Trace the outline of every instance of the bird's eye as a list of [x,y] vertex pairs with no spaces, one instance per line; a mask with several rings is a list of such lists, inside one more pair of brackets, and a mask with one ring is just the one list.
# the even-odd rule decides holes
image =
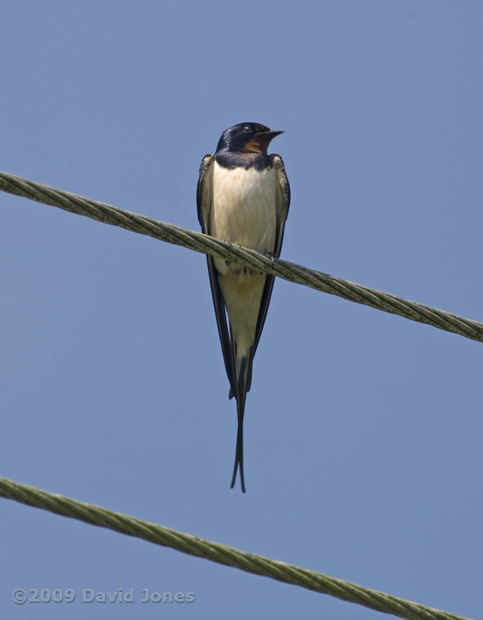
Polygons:
[[252,131],[252,130],[251,126],[247,125],[246,125],[242,127],[242,131],[245,133],[251,133]]

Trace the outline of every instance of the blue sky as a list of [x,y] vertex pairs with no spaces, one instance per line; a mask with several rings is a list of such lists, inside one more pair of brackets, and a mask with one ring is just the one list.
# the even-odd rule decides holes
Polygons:
[[[236,439],[236,406],[229,399],[204,256],[0,192],[0,411],[0,473],[5,477],[469,617],[482,617],[482,344],[281,281],[276,282],[270,310],[255,361],[253,383],[246,405],[246,496],[229,488]],[[288,3],[262,2],[6,2],[2,6],[0,105],[2,170],[198,231],[195,190],[201,157],[214,150],[222,130],[238,122],[255,121],[286,131],[271,144],[284,161],[293,191],[282,257],[337,276],[482,321],[483,67],[483,6],[480,2],[356,0]],[[0,613],[8,618],[159,618],[380,618],[377,612],[201,560],[1,499]],[[196,593],[194,604],[82,604],[82,588],[103,592],[134,588],[139,600],[143,590]],[[13,604],[15,588],[73,588],[78,596],[73,604]]]

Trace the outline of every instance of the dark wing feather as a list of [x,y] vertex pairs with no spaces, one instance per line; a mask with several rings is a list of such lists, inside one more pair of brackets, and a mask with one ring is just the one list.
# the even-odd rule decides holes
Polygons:
[[212,199],[211,176],[212,167],[214,160],[214,155],[208,153],[202,160],[200,167],[199,176],[197,187],[197,212],[200,225],[204,234],[209,234],[208,230]]
[[[277,201],[277,227],[274,253],[277,258],[280,256],[283,240],[284,230],[285,224],[288,214],[290,202],[290,188],[282,159],[279,155],[273,154],[269,156],[276,170],[280,188],[280,192]],[[275,277],[268,274],[262,296],[260,310],[257,323],[253,355],[254,357],[264,325],[270,301]],[[251,374],[250,372],[249,383],[249,387],[251,383]]]
[[[218,280],[216,268],[214,264],[213,257],[206,255],[211,289],[219,335],[226,371],[230,384],[230,394],[234,394],[236,381],[232,348],[229,326],[228,326],[225,306]],[[212,206],[212,168],[214,161],[214,156],[209,154],[203,158],[200,168],[200,172],[197,189],[197,201],[198,217],[203,233],[210,234],[209,224]]]

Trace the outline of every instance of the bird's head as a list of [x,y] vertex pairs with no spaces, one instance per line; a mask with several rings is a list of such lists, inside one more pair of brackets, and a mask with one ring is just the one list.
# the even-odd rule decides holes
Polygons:
[[224,150],[247,153],[267,154],[267,150],[271,140],[282,133],[284,131],[274,131],[264,125],[256,123],[247,122],[235,125],[224,131],[219,141],[217,148],[217,153]]

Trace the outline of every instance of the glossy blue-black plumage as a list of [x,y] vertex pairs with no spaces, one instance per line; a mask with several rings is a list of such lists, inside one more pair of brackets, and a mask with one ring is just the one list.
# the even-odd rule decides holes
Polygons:
[[215,158],[218,164],[229,169],[233,169],[237,167],[241,167],[245,169],[254,168],[257,170],[263,170],[272,167],[272,163],[270,158],[267,154],[267,149],[269,144],[272,139],[283,132],[279,131],[274,131],[263,125],[256,123],[247,122],[235,125],[224,131],[219,140],[215,154]]

